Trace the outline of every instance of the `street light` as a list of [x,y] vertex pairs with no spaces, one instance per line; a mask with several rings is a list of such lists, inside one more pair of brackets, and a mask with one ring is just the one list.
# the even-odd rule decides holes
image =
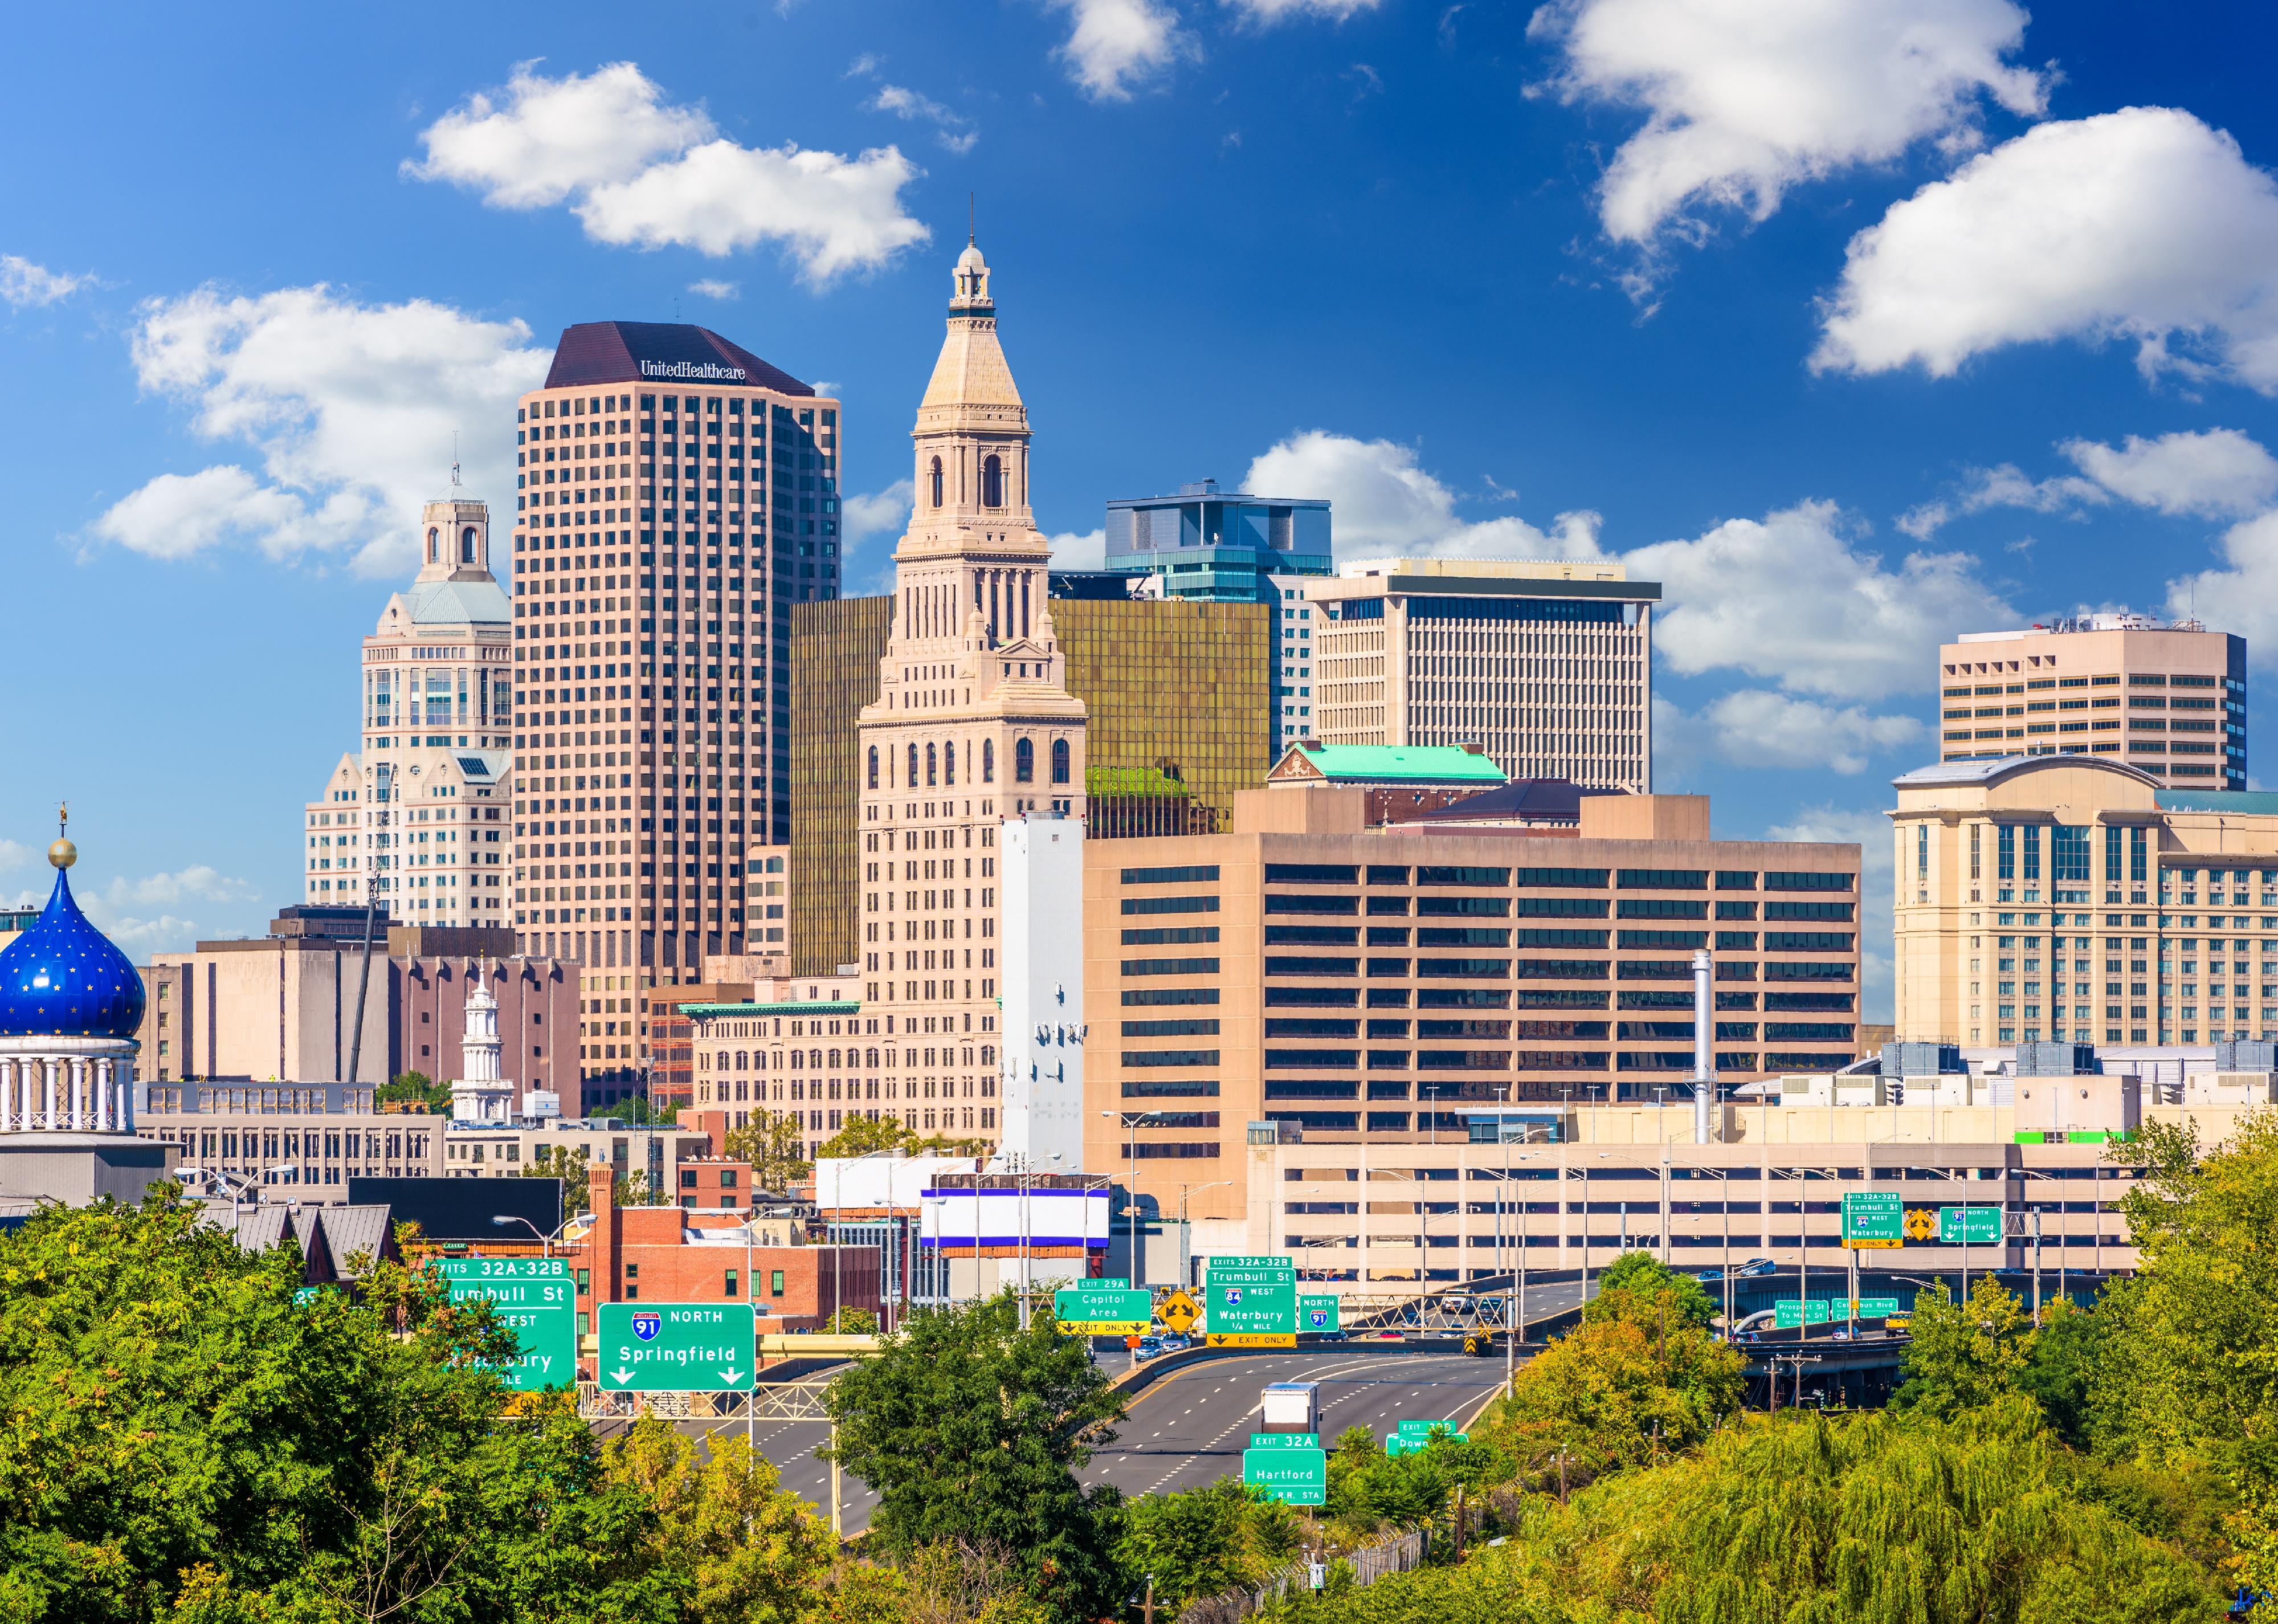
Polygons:
[[1101,1111],[1103,1118],[1120,1118],[1120,1125],[1127,1130],[1128,1174],[1127,1183],[1127,1237],[1134,1289],[1143,1288],[1143,1261],[1140,1249],[1138,1231],[1139,1206],[1135,1186],[1135,1133],[1139,1127],[1155,1125],[1161,1113],[1150,1111],[1135,1112]]

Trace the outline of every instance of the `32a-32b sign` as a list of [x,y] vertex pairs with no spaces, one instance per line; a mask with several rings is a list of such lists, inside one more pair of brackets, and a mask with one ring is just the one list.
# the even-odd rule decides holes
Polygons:
[[1286,1256],[1228,1256],[1210,1258],[1205,1271],[1204,1329],[1206,1345],[1213,1347],[1294,1347],[1299,1323],[1295,1262]]

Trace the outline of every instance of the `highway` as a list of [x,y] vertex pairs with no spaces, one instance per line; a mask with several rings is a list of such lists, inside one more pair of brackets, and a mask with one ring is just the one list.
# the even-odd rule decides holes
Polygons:
[[[1320,1382],[1325,1445],[1347,1426],[1365,1425],[1384,1437],[1403,1419],[1464,1419],[1502,1383],[1502,1358],[1404,1351],[1398,1344],[1357,1342],[1333,1349],[1221,1357],[1168,1372],[1135,1396],[1115,1439],[1078,1474],[1085,1484],[1110,1483],[1129,1496],[1192,1488],[1241,1473],[1241,1455],[1255,1422],[1262,1386],[1275,1380]],[[783,1486],[829,1512],[829,1465],[814,1457],[829,1434],[822,1421],[761,1422],[753,1439],[761,1454],[778,1466]],[[844,1529],[850,1536],[867,1527],[876,1496],[850,1474],[842,1482]]]

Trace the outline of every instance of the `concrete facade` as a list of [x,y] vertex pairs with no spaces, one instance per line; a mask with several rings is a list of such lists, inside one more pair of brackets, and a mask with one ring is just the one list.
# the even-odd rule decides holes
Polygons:
[[2247,783],[2245,641],[2239,636],[2210,632],[2195,620],[2164,626],[2137,614],[2100,614],[2007,632],[1965,634],[1938,651],[1942,762],[2067,752],[2124,758],[2128,764],[2171,786],[2244,791]]
[[1002,929],[1004,943],[1003,1153],[1035,1173],[1069,1175],[1083,1172],[1086,1044],[1083,937],[1086,837],[1081,821],[1034,812],[1002,825],[1005,881]]
[[1991,1047],[2042,1038],[2135,1046],[2210,1044],[2225,1038],[2278,1036],[2278,795],[2165,787],[2157,777],[2108,757],[2066,754],[1944,763],[1897,778],[1893,817],[1895,1016],[1899,1037]]
[[1644,792],[1651,789],[1651,622],[1659,585],[1629,581],[1620,563],[1386,559],[1346,563],[1335,578],[1304,582],[1304,595],[1316,613],[1315,737],[1329,744],[1476,746],[1513,778],[1564,778],[1578,785]]

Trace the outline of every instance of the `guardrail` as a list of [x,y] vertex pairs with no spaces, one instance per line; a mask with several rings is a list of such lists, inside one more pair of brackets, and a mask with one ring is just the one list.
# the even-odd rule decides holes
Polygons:
[[[1283,1598],[1293,1586],[1311,1589],[1313,1560],[1303,1559],[1288,1564],[1250,1586],[1190,1601],[1179,1615],[1178,1624],[1236,1624]],[[1414,1529],[1334,1557],[1319,1564],[1325,1571],[1334,1561],[1343,1561],[1352,1572],[1352,1584],[1360,1588],[1387,1575],[1410,1571],[1421,1566],[1429,1557],[1431,1528]]]

